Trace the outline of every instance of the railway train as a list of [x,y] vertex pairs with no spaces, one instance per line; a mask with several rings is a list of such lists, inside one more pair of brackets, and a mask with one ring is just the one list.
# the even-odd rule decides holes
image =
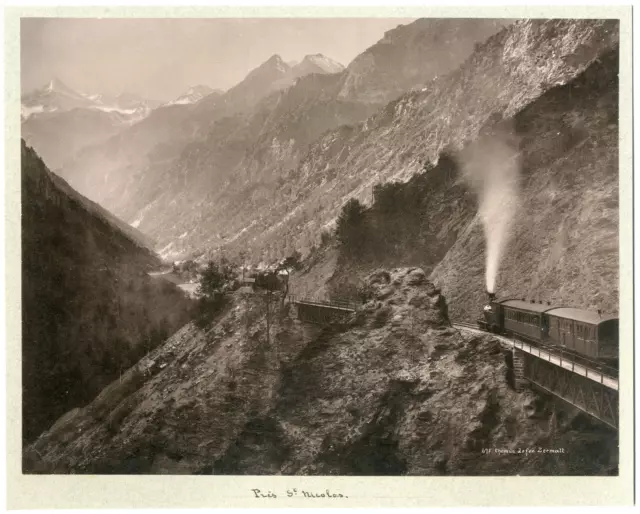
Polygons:
[[483,310],[483,317],[476,321],[480,329],[499,334],[514,337],[539,346],[551,347],[565,354],[572,354],[579,360],[584,360],[618,370],[619,320],[616,316],[603,315],[600,311],[595,312],[581,309],[522,299],[512,299],[497,300],[495,293],[488,293],[489,301]]

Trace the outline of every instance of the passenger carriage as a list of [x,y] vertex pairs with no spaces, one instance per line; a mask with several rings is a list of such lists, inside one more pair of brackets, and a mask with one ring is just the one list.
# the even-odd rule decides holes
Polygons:
[[617,368],[618,354],[618,318],[614,316],[605,316],[598,312],[519,299],[496,300],[492,297],[489,304],[485,306],[483,319],[478,320],[479,327],[495,333],[513,336],[526,341],[556,348],[560,351],[573,354]]

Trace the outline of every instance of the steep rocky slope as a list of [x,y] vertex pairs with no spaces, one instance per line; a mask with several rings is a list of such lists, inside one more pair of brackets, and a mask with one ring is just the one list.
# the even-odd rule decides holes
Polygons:
[[23,436],[26,441],[32,440],[64,412],[91,401],[102,388],[135,362],[149,349],[160,342],[188,321],[189,302],[176,286],[157,281],[147,276],[147,271],[160,266],[158,257],[140,241],[121,231],[111,215],[105,216],[100,208],[81,196],[47,170],[45,163],[22,141],[22,209]]
[[504,26],[509,24],[513,20],[445,19],[420,19],[410,24],[398,27],[386,32],[381,40],[354,59],[349,65],[341,87],[340,98],[378,105],[383,105],[397,98],[408,90],[431,81],[456,69],[473,51],[475,46],[497,32]]
[[267,249],[278,256],[285,255],[293,246],[304,251],[316,242],[322,228],[330,225],[347,199],[354,196],[369,202],[374,184],[395,179],[406,180],[421,170],[425,161],[435,162],[443,149],[461,145],[476,138],[482,127],[498,120],[510,118],[554,86],[568,83],[602,55],[616,46],[618,38],[617,22],[613,21],[585,20],[527,20],[515,23],[476,47],[475,51],[458,70],[435,80],[421,90],[408,93],[389,104],[362,123],[339,127],[324,133],[308,147],[293,167],[286,147],[276,141],[272,148],[274,166],[266,166],[267,176],[260,176],[240,190],[232,188],[233,179],[212,191],[199,203],[198,216],[208,222],[199,224],[180,240],[181,231],[164,220],[165,234],[171,233],[172,249],[179,250],[221,243],[211,236],[224,230],[228,236],[225,245],[228,252],[249,248],[255,256]]
[[[114,202],[123,196],[125,191],[130,188],[134,177],[152,164],[156,166],[168,166],[189,138],[197,136],[200,124],[190,116],[196,104],[178,104],[162,106],[154,110],[143,120],[118,132],[99,144],[87,146],[63,164],[59,172],[75,189],[114,212],[119,213],[104,200],[110,198]],[[219,95],[211,94],[215,97],[219,99]]]
[[[619,178],[618,155],[618,53],[616,49],[603,55],[580,76],[566,85],[552,90],[517,114],[514,119],[514,131],[520,139],[520,150],[522,158],[521,191],[518,212],[499,273],[497,287],[503,297],[516,296],[567,304],[613,313],[618,313],[619,228],[618,224]],[[475,217],[432,273],[432,278],[440,284],[458,307],[456,315],[468,318],[476,313],[468,311],[483,301],[484,236]]]
[[[509,370],[500,343],[488,337],[469,336],[447,327],[446,302],[419,268],[374,272],[367,280],[370,295],[360,312],[344,325],[323,330],[299,324],[288,307],[274,317],[269,339],[265,333],[265,297],[252,295],[238,296],[231,307],[204,333],[188,325],[104,390],[89,406],[69,412],[24,452],[24,472],[67,473],[110,473],[358,475],[447,475],[608,474],[617,472],[616,436],[574,412],[559,411],[555,416],[548,400],[529,393],[517,394],[510,386]],[[483,453],[485,449],[513,450],[538,447],[547,450],[564,449],[564,453]]]
[[[551,89],[510,118],[498,121],[490,120],[462,152],[490,148],[496,138],[511,138],[520,154],[521,172],[517,214],[499,271],[497,289],[502,297],[525,297],[617,313],[618,306],[618,51],[614,49],[603,55],[572,81]],[[343,258],[329,282],[333,295],[349,295],[357,284],[357,278],[378,265],[419,265],[433,272],[430,277],[441,285],[453,304],[452,315],[458,319],[475,319],[485,299],[485,243],[475,196],[463,178],[457,155],[454,151],[451,157],[441,156],[438,166],[413,178],[405,184],[387,185],[369,212],[372,231],[368,252],[356,258]]]
[[[179,247],[181,235],[192,244],[198,233],[221,236],[214,239],[214,244],[224,243],[224,236],[230,232],[225,225],[211,218],[211,202],[218,203],[225,197],[254,198],[269,194],[276,179],[282,180],[277,173],[280,167],[287,164],[294,165],[301,152],[323,132],[338,125],[359,120],[370,114],[370,107],[347,100],[337,100],[342,78],[340,74],[312,74],[298,79],[295,85],[281,93],[275,93],[262,101],[249,116],[226,117],[214,123],[206,137],[201,141],[188,144],[175,164],[169,167],[154,166],[152,170],[139,175],[134,193],[122,199],[113,207],[126,219],[133,219],[138,227],[159,241]],[[245,203],[235,201],[234,209],[242,209]]]
[[116,216],[95,202],[80,194],[76,191],[63,179],[52,172],[49,176],[56,186],[63,192],[69,196],[78,200],[88,212],[94,216],[102,219],[116,227],[121,231],[130,239],[146,251],[152,249],[155,243],[152,239]]

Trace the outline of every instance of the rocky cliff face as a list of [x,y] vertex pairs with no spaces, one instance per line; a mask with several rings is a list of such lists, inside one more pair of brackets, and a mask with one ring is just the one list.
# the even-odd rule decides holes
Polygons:
[[[204,333],[188,325],[104,390],[89,406],[69,412],[25,451],[24,472],[83,473],[135,473],[353,475],[612,474],[618,466],[615,438],[576,413],[552,414],[552,406],[543,398],[514,392],[510,386],[509,370],[501,344],[487,336],[469,336],[447,327],[447,302],[419,268],[376,271],[367,278],[368,298],[361,310],[342,326],[325,329],[299,324],[288,307],[274,315],[269,338],[265,334],[265,297],[238,296],[231,307]],[[495,449],[514,450],[535,447],[563,450],[563,454],[484,452]]]
[[410,89],[428,84],[433,80],[454,70],[474,51],[475,45],[480,44],[512,21],[509,20],[447,19],[421,19],[405,26],[401,26],[386,32],[381,40],[358,56],[349,64],[340,92],[340,98],[378,105],[383,105],[397,98]]
[[130,232],[126,234],[102,209],[81,196],[49,171],[34,151],[22,143],[22,293],[23,439],[30,442],[64,412],[87,403],[105,386],[152,348],[188,321],[189,302],[177,287],[151,279],[146,272],[160,266],[158,257]]
[[[280,172],[281,166],[293,166],[304,151],[320,134],[337,125],[354,122],[365,117],[371,112],[370,107],[354,102],[337,99],[342,78],[341,74],[312,74],[298,79],[295,85],[281,93],[275,93],[263,101],[249,117],[243,116],[226,117],[214,123],[205,139],[186,146],[174,166],[162,168],[156,165],[152,172],[141,175],[136,184],[137,196],[122,198],[119,204],[125,217],[134,217],[138,227],[160,241],[159,251],[164,254],[179,253],[184,241],[188,248],[203,234],[208,233],[211,245],[223,244],[233,233],[233,229],[211,217],[211,211],[223,203],[234,212],[245,209],[248,201],[270,197],[277,181],[283,182]],[[170,231],[176,238],[167,237]],[[230,210],[228,216],[234,216]]]

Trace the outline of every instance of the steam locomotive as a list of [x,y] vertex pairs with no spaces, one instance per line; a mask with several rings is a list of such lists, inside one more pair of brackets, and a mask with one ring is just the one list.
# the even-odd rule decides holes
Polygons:
[[538,346],[550,347],[562,353],[575,356],[577,360],[587,361],[616,369],[618,368],[619,322],[618,317],[602,315],[600,311],[595,312],[586,310],[523,299],[511,299],[497,300],[495,293],[488,293],[489,301],[483,310],[483,318],[476,320],[479,328],[493,333],[511,336]]

